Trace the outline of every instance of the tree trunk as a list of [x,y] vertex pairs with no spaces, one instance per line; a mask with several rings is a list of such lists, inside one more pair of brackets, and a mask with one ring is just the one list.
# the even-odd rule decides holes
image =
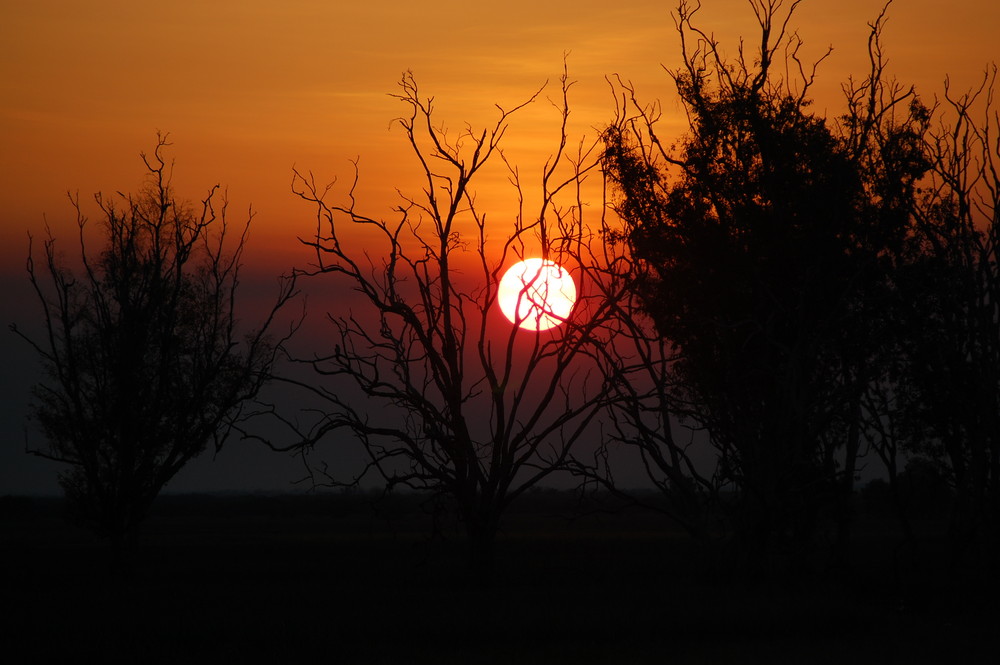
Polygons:
[[491,585],[493,581],[495,558],[495,542],[498,525],[497,516],[491,513],[483,514],[477,511],[466,518],[466,529],[468,541],[468,570],[470,582],[475,586],[484,587]]
[[851,418],[846,446],[843,479],[839,494],[837,537],[835,548],[835,564],[846,568],[850,563],[849,550],[854,513],[853,499],[854,495],[854,477],[856,470],[856,461],[860,444],[861,426],[861,388],[857,388],[851,402]]

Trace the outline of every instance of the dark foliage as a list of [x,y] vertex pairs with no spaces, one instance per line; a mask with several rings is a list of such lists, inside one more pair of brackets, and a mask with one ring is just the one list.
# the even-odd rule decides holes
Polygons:
[[[849,146],[823,118],[810,114],[805,96],[771,80],[769,65],[776,49],[784,46],[784,33],[770,35],[775,8],[762,17],[763,46],[755,69],[719,62],[715,44],[706,40],[695,54],[684,52],[686,68],[673,75],[691,127],[677,150],[656,161],[637,131],[653,136],[651,122],[639,129],[627,116],[606,131],[606,166],[621,196],[618,209],[626,224],[625,238],[644,268],[640,294],[660,333],[678,347],[670,397],[674,412],[706,429],[718,454],[720,483],[739,493],[733,520],[745,537],[762,542],[773,536],[808,540],[819,509],[837,492],[836,450],[844,445],[830,436],[837,424],[849,422],[854,373],[867,354],[859,348],[866,307],[864,288],[881,247],[868,244],[879,221],[866,210],[864,173]],[[684,37],[693,11],[681,4],[679,26]]]
[[[708,435],[719,465],[712,478],[690,474],[700,493],[687,492],[683,477],[658,486],[667,494],[720,507],[753,550],[771,539],[809,542],[821,516],[836,516],[839,546],[845,553],[854,506],[851,498],[859,457],[871,451],[886,465],[887,491],[908,540],[913,538],[911,518],[930,510],[928,503],[950,508],[956,542],[971,542],[985,530],[996,536],[1000,478],[1000,297],[997,255],[998,140],[993,96],[996,68],[989,69],[980,87],[956,98],[946,87],[944,109],[925,107],[913,91],[886,77],[881,42],[888,4],[870,26],[868,76],[844,85],[848,110],[834,124],[810,112],[807,94],[813,78],[798,58],[800,40],[786,29],[797,5],[750,0],[760,26],[761,43],[751,65],[741,46],[734,61],[725,62],[714,39],[691,24],[699,5],[681,1],[676,15],[684,66],[671,74],[689,119],[689,132],[668,149],[657,135],[658,108],[639,105],[631,88],[619,81],[622,100],[617,121],[605,131],[605,166],[618,193],[616,208],[625,225],[609,236],[629,248],[634,258],[641,309],[673,351],[659,377],[659,406]],[[687,450],[673,436],[647,436],[634,427],[651,476],[675,473]],[[787,71],[797,69],[798,81],[777,77],[773,65],[783,52]]]

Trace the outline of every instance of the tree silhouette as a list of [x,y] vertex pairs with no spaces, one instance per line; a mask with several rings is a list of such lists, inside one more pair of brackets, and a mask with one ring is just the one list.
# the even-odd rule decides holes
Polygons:
[[[585,484],[608,492],[630,504],[657,511],[698,539],[712,539],[715,529],[711,513],[718,505],[720,487],[713,460],[699,459],[696,438],[677,433],[676,405],[673,394],[678,382],[672,366],[678,358],[678,346],[660,334],[642,299],[643,263],[624,240],[619,220],[607,214],[597,227],[595,242],[581,243],[573,247],[574,258],[581,265],[592,294],[603,299],[607,310],[600,323],[603,329],[595,335],[594,358],[604,382],[604,410],[601,415],[602,437],[596,456],[572,458],[571,469]],[[647,477],[660,492],[655,501],[646,501],[621,482],[615,468],[628,458],[639,461]]]
[[43,311],[44,334],[39,341],[11,328],[30,343],[41,359],[48,379],[34,387],[33,417],[49,445],[29,452],[70,466],[59,478],[75,514],[118,545],[129,545],[155,497],[187,462],[205,450],[210,441],[221,447],[244,402],[257,393],[273,361],[277,347],[267,334],[280,307],[293,295],[293,281],[285,281],[268,316],[256,330],[240,332],[234,310],[241,260],[250,224],[249,218],[236,242],[229,243],[225,201],[216,203],[218,187],[212,187],[199,210],[175,199],[170,183],[170,170],[163,157],[168,137],[159,134],[152,156],[142,155],[149,179],[139,193],[107,200],[99,194],[94,197],[103,217],[104,248],[95,255],[84,241],[88,223],[77,198],[70,197],[77,214],[82,269],[74,273],[58,255],[52,234],[44,241],[39,269],[33,249],[29,251],[27,270]]
[[[901,300],[899,291],[900,269],[908,262],[918,204],[919,185],[930,167],[923,139],[933,111],[921,103],[913,87],[904,86],[887,76],[882,38],[891,2],[887,2],[869,28],[869,73],[859,81],[852,78],[843,86],[848,109],[840,119],[840,138],[859,171],[864,192],[859,205],[864,221],[858,243],[869,256],[864,271],[859,274],[859,296],[854,303],[857,316],[840,352],[848,363],[849,408],[837,424],[846,449],[838,514],[840,556],[845,559],[853,508],[851,499],[858,457],[873,451],[884,464],[896,507],[903,506],[896,481],[902,452],[916,429],[911,419],[893,417],[899,404],[906,401],[907,389],[898,381],[904,363],[899,349],[901,342],[911,331],[900,315],[910,305]],[[903,520],[904,533],[910,534],[908,522]]]
[[931,174],[922,183],[911,248],[899,277],[900,319],[908,332],[902,341],[903,365],[899,382],[906,399],[901,406],[902,416],[921,425],[908,440],[911,452],[937,459],[944,468],[956,494],[951,529],[959,543],[967,543],[985,530],[994,538],[1000,531],[1000,493],[996,487],[1000,476],[1000,264],[998,260],[1000,176],[1000,144],[996,143],[1000,127],[994,100],[996,66],[987,71],[979,87],[956,97],[946,84],[941,122],[922,137]]
[[[590,379],[590,341],[604,311],[599,300],[581,297],[569,318],[547,332],[526,331],[501,319],[497,306],[497,285],[504,267],[533,253],[564,263],[569,245],[582,234],[578,190],[595,161],[584,146],[575,154],[567,152],[567,95],[571,84],[563,74],[560,100],[554,102],[562,115],[559,146],[543,168],[536,212],[528,213],[518,168],[506,164],[520,205],[509,235],[496,243],[489,237],[486,215],[477,204],[472,187],[489,160],[503,159],[500,144],[512,115],[539,95],[510,110],[500,108],[497,123],[479,133],[468,129],[455,139],[433,123],[433,100],[421,97],[412,74],[406,73],[397,96],[409,113],[397,121],[420,168],[424,188],[417,198],[402,193],[392,221],[362,213],[353,196],[358,174],[340,204],[327,201],[329,189],[317,185],[312,175],[294,173],[293,190],[317,209],[316,237],[302,241],[316,252],[316,269],[302,272],[358,294],[349,311],[330,312],[335,342],[329,350],[296,359],[314,369],[313,379],[284,378],[318,397],[322,416],[311,429],[283,417],[298,433],[296,442],[283,448],[307,453],[323,440],[344,432],[361,443],[368,461],[363,473],[348,479],[327,473],[326,481],[351,484],[373,471],[390,487],[408,487],[452,500],[469,539],[473,571],[488,574],[501,515],[512,501],[563,466],[598,414],[602,398],[599,379]],[[555,200],[564,193],[574,200],[570,207],[558,207]]]
[[[799,58],[801,40],[787,28],[798,4],[751,0],[760,31],[759,47],[751,60],[740,47],[735,62],[724,61],[716,41],[691,23],[700,5],[680,2],[676,16],[684,66],[671,74],[689,119],[690,132],[669,149],[657,134],[658,108],[640,105],[629,85],[617,84],[622,100],[617,121],[606,130],[604,164],[619,195],[616,207],[625,224],[622,234],[640,263],[639,295],[659,334],[677,348],[661,393],[673,413],[707,433],[718,460],[713,479],[687,474],[701,488],[732,492],[727,516],[750,551],[762,552],[773,539],[809,542],[820,511],[851,491],[861,432],[860,399],[872,377],[871,363],[879,354],[885,319],[876,313],[890,251],[901,244],[909,221],[906,196],[912,172],[876,178],[870,164],[905,166],[902,154],[893,158],[872,136],[885,137],[892,120],[884,114],[900,102],[876,96],[883,91],[880,68],[854,92],[876,94],[872,107],[854,108],[849,115],[858,124],[841,129],[810,112],[808,95],[819,62],[808,69]],[[640,444],[667,461],[681,449],[672,438]],[[782,59],[795,80],[774,73]],[[898,202],[902,213],[890,214]]]

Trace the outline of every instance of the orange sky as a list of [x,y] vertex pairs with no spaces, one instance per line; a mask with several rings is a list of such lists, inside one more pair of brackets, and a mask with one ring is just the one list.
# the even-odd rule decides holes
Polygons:
[[[495,118],[494,102],[508,107],[523,100],[548,79],[554,94],[566,50],[572,77],[578,80],[571,102],[574,135],[589,134],[609,120],[613,107],[604,76],[617,73],[634,82],[645,99],[662,99],[666,123],[682,129],[680,111],[661,64],[676,68],[678,43],[670,17],[673,0],[507,0],[490,4],[457,0],[174,0],[154,3],[136,0],[6,0],[0,4],[0,287],[0,322],[37,323],[37,307],[24,273],[27,231],[42,234],[44,214],[61,237],[74,222],[65,191],[78,190],[85,201],[94,192],[134,191],[143,175],[137,152],[152,149],[156,129],[171,132],[178,194],[187,200],[201,197],[215,182],[228,186],[234,216],[252,205],[258,212],[247,258],[248,267],[268,276],[309,260],[294,238],[311,230],[311,210],[290,194],[291,167],[315,171],[320,180],[350,176],[349,158],[361,156],[364,202],[375,215],[395,203],[394,187],[410,184],[414,162],[389,124],[404,109],[390,97],[403,70],[412,69],[424,93],[436,96],[440,121],[457,130],[467,121],[480,128]],[[932,98],[949,72],[959,89],[977,83],[987,62],[1000,60],[1000,4],[992,0],[897,0],[884,38],[892,73]],[[877,15],[883,0],[805,0],[794,23],[806,43],[805,58],[819,57],[831,43],[836,51],[822,66],[815,90],[816,108],[833,116],[841,111],[840,85],[850,73],[865,75],[867,23]],[[0,492],[56,491],[52,467],[21,452],[29,385],[38,380],[38,367],[22,343],[9,334],[0,351]],[[298,470],[276,475],[273,455],[261,462],[250,452],[224,458],[229,466],[193,464],[173,488],[270,487],[298,476]],[[544,99],[514,121],[505,143],[530,184],[554,146],[557,117]],[[699,23],[734,53],[738,35],[755,35],[754,17],[745,0],[705,0]],[[512,192],[493,190],[483,182],[480,199],[491,203],[490,216],[502,229],[510,223]],[[62,245],[72,251],[71,234]]]
[[[572,100],[575,134],[590,134],[609,118],[612,106],[604,76],[615,72],[637,83],[644,96],[663,100],[665,110],[679,122],[678,110],[661,65],[677,66],[677,41],[668,11],[674,3],[648,0],[515,0],[486,4],[458,0],[337,2],[314,0],[173,1],[167,2],[40,0],[32,3],[6,3],[0,16],[0,242],[4,264],[21,264],[27,229],[39,230],[44,213],[56,227],[71,219],[63,194],[134,189],[142,173],[137,153],[151,148],[156,129],[170,131],[177,165],[175,181],[183,198],[199,197],[216,181],[228,186],[234,211],[252,205],[258,212],[252,256],[284,247],[279,263],[286,265],[298,256],[293,236],[309,230],[309,210],[288,193],[291,166],[314,170],[322,180],[349,173],[349,158],[361,156],[364,192],[377,211],[392,202],[394,186],[405,185],[413,163],[389,121],[403,110],[390,96],[403,70],[412,68],[423,91],[437,98],[441,121],[457,129],[467,120],[478,127],[494,117],[493,104],[511,105],[525,98],[548,78],[553,94],[566,50],[572,77],[579,81]],[[994,35],[1000,30],[1000,6],[991,0],[953,0],[946,11],[935,0],[896,0],[885,38],[893,75],[916,84],[928,97],[939,91],[946,72],[963,88],[975,82],[986,63],[999,57]],[[850,72],[864,75],[866,22],[876,15],[882,0],[805,1],[794,23],[806,42],[806,56],[818,56],[831,43],[835,53],[822,67],[816,91],[818,110],[840,112],[839,85]],[[555,116],[544,100],[515,121],[506,143],[526,175],[536,174],[552,146]],[[737,34],[754,35],[753,16],[745,0],[705,0],[700,24],[734,50]]]

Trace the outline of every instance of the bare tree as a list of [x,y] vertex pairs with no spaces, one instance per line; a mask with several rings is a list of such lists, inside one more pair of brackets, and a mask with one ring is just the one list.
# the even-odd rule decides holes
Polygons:
[[[698,427],[678,422],[677,379],[672,367],[679,357],[678,347],[658,332],[654,321],[643,304],[643,265],[628,243],[619,217],[607,208],[592,242],[578,244],[575,259],[581,265],[592,293],[604,299],[607,309],[593,354],[604,381],[605,401],[601,417],[602,437],[593,457],[574,457],[573,472],[585,482],[610,493],[630,505],[638,505],[661,514],[699,540],[711,540],[718,535],[710,513],[718,505],[719,487],[714,461],[698,455]],[[637,461],[659,495],[650,502],[623,482],[617,468]],[[631,93],[631,89],[619,80],[618,84]]]
[[[558,147],[543,168],[536,197],[538,208],[529,211],[519,169],[508,162],[507,172],[519,205],[510,231],[497,242],[472,189],[488,162],[504,159],[500,146],[512,115],[539,95],[512,109],[499,108],[497,123],[479,132],[467,128],[454,138],[435,124],[433,99],[421,97],[412,74],[403,76],[397,98],[408,110],[397,122],[420,169],[424,187],[418,196],[403,194],[391,221],[362,213],[354,197],[359,172],[339,203],[329,201],[331,186],[319,186],[312,175],[294,172],[293,191],[316,208],[316,237],[302,241],[315,251],[316,267],[302,272],[357,295],[349,311],[329,312],[335,343],[312,357],[297,359],[314,369],[313,379],[285,379],[309,391],[322,405],[322,417],[308,432],[290,417],[284,419],[300,433],[297,442],[284,448],[307,453],[323,440],[344,433],[361,444],[368,461],[363,473],[347,479],[328,474],[325,481],[351,484],[373,471],[391,488],[403,486],[452,499],[468,537],[474,571],[488,572],[502,513],[517,497],[566,465],[571,450],[588,436],[603,400],[600,379],[592,375],[592,338],[606,309],[601,298],[588,297],[585,284],[572,313],[553,329],[537,332],[504,322],[497,310],[499,277],[508,264],[534,254],[564,264],[571,246],[582,238],[580,188],[596,161],[583,143],[574,153],[567,148],[568,92],[571,84],[563,73],[560,98],[553,102],[562,118]],[[570,204],[561,207],[557,201],[565,195]]]
[[[846,352],[853,356],[845,378],[850,390],[850,408],[841,417],[841,431],[846,442],[839,519],[839,543],[845,552],[851,517],[850,499],[860,458],[873,452],[886,469],[894,505],[901,511],[903,507],[897,480],[904,445],[919,430],[910,417],[901,414],[900,405],[906,403],[908,390],[899,380],[905,364],[900,343],[911,331],[900,315],[904,306],[898,290],[901,272],[909,260],[918,205],[918,188],[931,165],[926,156],[923,137],[929,125],[932,110],[923,105],[913,86],[904,86],[888,75],[882,42],[891,0],[869,25],[868,51],[870,68],[866,76],[860,80],[850,79],[842,86],[848,107],[839,122],[840,138],[863,178],[862,212],[869,221],[860,240],[870,251],[871,259],[860,283],[864,295],[856,302],[863,325],[857,327]],[[903,527],[909,541],[909,523],[903,518]]]
[[245,403],[257,393],[274,360],[277,345],[268,336],[276,314],[294,293],[292,280],[282,282],[274,306],[256,330],[239,330],[235,310],[241,259],[253,213],[234,242],[230,242],[226,218],[226,201],[217,202],[218,186],[212,188],[198,209],[176,200],[170,185],[170,168],[163,159],[168,137],[159,134],[152,155],[141,154],[149,179],[137,195],[94,196],[103,218],[104,247],[95,255],[84,239],[90,226],[77,197],[71,197],[79,229],[80,270],[73,272],[61,259],[51,232],[43,244],[39,268],[33,246],[29,251],[27,270],[42,308],[44,335],[36,340],[11,326],[38,353],[48,378],[34,388],[33,416],[49,445],[28,451],[70,466],[59,480],[78,515],[117,544],[130,543],[154,498],[187,462],[204,451],[209,442],[220,448]]
[[946,83],[940,123],[925,134],[925,150],[931,173],[923,182],[912,251],[900,281],[901,300],[922,303],[918,312],[911,307],[902,311],[909,333],[904,340],[905,366],[903,380],[909,382],[905,415],[924,425],[930,435],[911,441],[911,451],[938,459],[945,467],[956,492],[952,528],[957,543],[967,543],[986,532],[993,539],[1000,533],[1000,362],[1000,214],[997,209],[1000,198],[1000,120],[994,98],[997,68],[988,68],[979,86],[956,97]]

